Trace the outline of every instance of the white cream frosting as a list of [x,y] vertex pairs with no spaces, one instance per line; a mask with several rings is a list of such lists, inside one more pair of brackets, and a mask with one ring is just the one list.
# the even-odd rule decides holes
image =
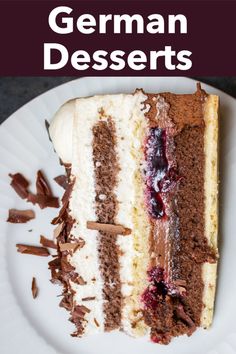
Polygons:
[[55,114],[49,128],[49,133],[53,143],[54,148],[58,155],[64,163],[72,163],[72,134],[76,100],[70,100],[60,107],[58,111]]
[[[75,105],[75,110],[73,127],[72,162],[72,168],[71,172],[76,178],[75,184],[72,192],[69,206],[71,210],[71,215],[76,221],[71,232],[75,237],[81,237],[85,240],[85,244],[83,248],[74,253],[70,260],[72,265],[76,267],[76,272],[83,278],[86,283],[85,285],[79,285],[71,282],[71,286],[76,292],[74,298],[76,304],[84,305],[91,311],[86,314],[85,318],[88,322],[85,328],[85,333],[89,333],[104,330],[103,298],[102,294],[103,284],[99,269],[98,248],[98,232],[87,229],[86,223],[90,220],[96,220],[95,209],[95,184],[92,144],[93,138],[92,129],[97,119],[96,115],[91,115],[89,112],[90,103],[87,103],[87,109],[81,111],[80,100],[76,100]],[[95,297],[95,300],[87,301],[81,300],[87,297]],[[97,321],[99,326],[95,325]]]

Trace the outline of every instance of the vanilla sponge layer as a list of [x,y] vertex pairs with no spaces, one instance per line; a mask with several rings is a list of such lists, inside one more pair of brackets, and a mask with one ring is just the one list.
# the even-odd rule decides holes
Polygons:
[[117,236],[117,244],[122,253],[119,257],[121,286],[123,298],[122,317],[122,327],[125,332],[134,336],[139,336],[146,333],[147,328],[142,319],[140,296],[146,284],[146,272],[148,267],[149,257],[148,242],[150,230],[150,226],[144,204],[144,188],[142,180],[142,164],[144,159],[142,146],[148,127],[142,108],[142,103],[147,97],[140,93],[133,96],[134,104],[131,111],[124,115],[117,116],[115,121],[117,141],[117,151],[120,170],[118,174],[118,182],[115,192],[119,203],[118,212],[116,218],[116,223],[124,225],[128,227],[133,231],[129,237]]
[[[209,95],[206,100],[204,107],[205,132],[204,139],[205,163],[205,182],[204,186],[205,194],[205,235],[208,241],[208,244],[214,249],[216,254],[218,254],[217,241],[218,243],[218,122],[219,96]],[[209,263],[205,262],[202,267],[202,277],[204,285],[203,296],[203,309],[201,319],[201,326],[207,328],[211,325],[213,317],[217,272],[217,263]]]

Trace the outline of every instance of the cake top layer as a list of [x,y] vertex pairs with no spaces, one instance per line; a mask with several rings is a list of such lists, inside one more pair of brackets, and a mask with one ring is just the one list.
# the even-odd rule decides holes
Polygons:
[[[134,94],[99,95],[91,97],[70,100],[63,105],[56,113],[49,129],[51,137],[53,141],[54,147],[59,156],[64,163],[70,163],[72,160],[72,131],[75,108],[76,101],[78,106],[85,110],[86,114],[94,114],[93,111],[102,110],[103,106],[106,106],[106,110],[111,114],[123,116],[125,112],[123,108],[125,102],[126,110],[133,107],[137,104],[137,109],[144,110],[147,114],[150,125],[156,125],[155,118],[157,114],[157,109],[161,109],[161,104],[169,106],[168,121],[163,117],[163,127],[175,125],[175,131],[181,131],[184,125],[199,126],[203,124],[201,107],[200,103],[205,101],[207,95],[198,84],[197,91],[193,94],[174,94],[170,93],[152,94],[147,94],[141,90],[136,90]],[[156,106],[152,102],[157,102]]]

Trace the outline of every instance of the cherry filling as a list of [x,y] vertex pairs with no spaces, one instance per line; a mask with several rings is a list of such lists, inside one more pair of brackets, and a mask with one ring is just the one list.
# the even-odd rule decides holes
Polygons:
[[149,285],[143,293],[140,300],[144,303],[144,308],[148,308],[154,310],[157,308],[158,304],[164,300],[166,295],[171,296],[175,298],[182,298],[186,293],[182,291],[183,287],[179,287],[179,286],[172,283],[167,282],[165,279],[165,274],[164,269],[158,266],[156,266],[147,271]]
[[[166,281],[166,274],[163,268],[156,266],[147,271],[148,279],[150,283],[141,296],[141,300],[144,305],[144,311],[147,310],[153,314],[153,315],[158,317],[157,319],[159,322],[163,320],[160,317],[160,309],[162,309],[162,313],[166,311],[172,311],[171,315],[173,319],[172,323],[180,321],[184,322],[188,327],[188,332],[189,336],[196,328],[196,326],[194,322],[187,312],[184,305],[186,301],[186,290],[185,288],[186,282],[180,280],[173,283]],[[158,343],[169,343],[171,337],[168,333],[168,329],[166,327],[164,331],[155,329],[151,336],[151,341]],[[165,318],[163,318],[164,323],[165,325]],[[184,284],[184,286],[180,286],[180,284]],[[168,302],[166,299],[168,296]]]
[[146,184],[147,188],[146,190],[148,213],[149,211],[150,216],[156,219],[161,218],[165,216],[165,206],[163,202],[162,193],[168,192],[175,187],[177,183],[181,178],[174,167],[170,167],[168,161],[166,152],[167,146],[167,141],[168,137],[165,129],[155,128],[151,128],[148,135],[145,146],[146,169],[145,172]]

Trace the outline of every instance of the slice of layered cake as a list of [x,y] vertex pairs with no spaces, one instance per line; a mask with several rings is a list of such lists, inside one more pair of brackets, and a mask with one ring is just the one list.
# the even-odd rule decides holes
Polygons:
[[49,131],[54,147],[67,171],[68,182],[62,202],[62,209],[53,223],[57,225],[55,232],[58,245],[58,257],[50,263],[53,282],[62,282],[64,289],[61,305],[71,312],[70,320],[77,326],[73,336],[81,336],[91,333],[120,329],[133,336],[141,336],[148,333],[153,341],[166,344],[175,336],[182,334],[191,335],[198,326],[208,328],[212,321],[216,281],[217,250],[217,157],[218,119],[218,97],[206,94],[199,85],[195,94],[179,95],[169,93],[147,94],[138,89],[134,94],[107,95],[76,99],[68,102],[59,109],[50,126]]

